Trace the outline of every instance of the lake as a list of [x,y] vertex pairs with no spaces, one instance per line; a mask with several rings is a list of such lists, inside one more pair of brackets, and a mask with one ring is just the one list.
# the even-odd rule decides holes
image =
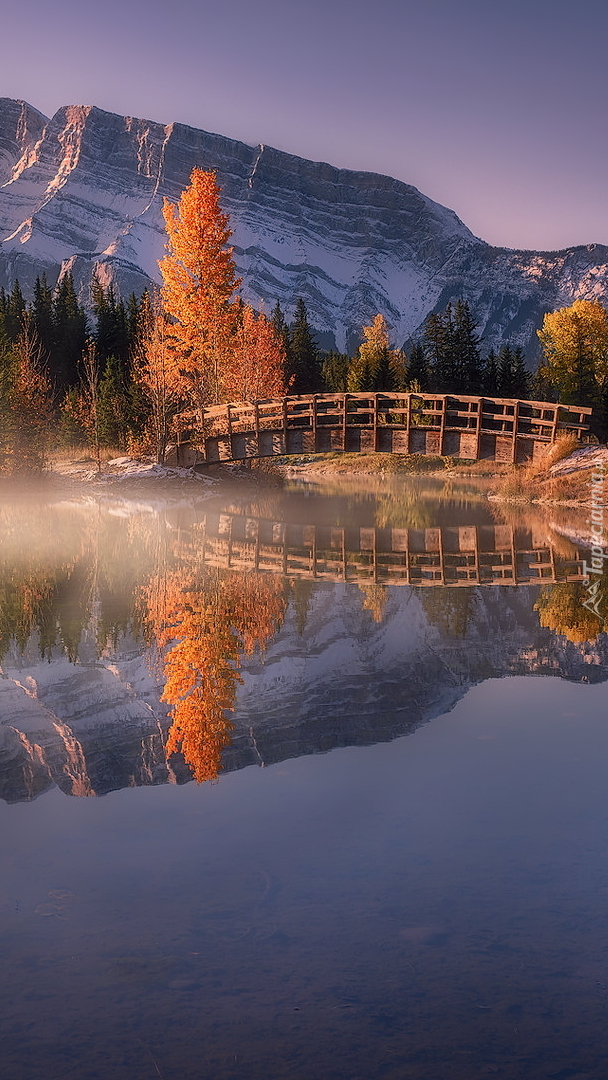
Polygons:
[[288,1080],[450,1080],[603,1078],[606,1064],[608,885],[608,640],[599,619],[584,608],[583,549],[563,536],[572,521],[495,508],[474,485],[408,479],[241,490],[233,488],[206,501],[10,495],[0,497],[0,893],[2,1080]]

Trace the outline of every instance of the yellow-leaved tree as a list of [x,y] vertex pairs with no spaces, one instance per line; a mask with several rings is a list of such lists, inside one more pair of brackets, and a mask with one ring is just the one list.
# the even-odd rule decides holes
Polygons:
[[376,314],[371,325],[363,327],[363,341],[349,368],[348,377],[348,388],[351,392],[366,391],[390,391],[402,389],[405,385],[406,365],[404,354],[390,348],[388,327],[383,314]]
[[608,311],[600,302],[577,299],[572,305],[545,315],[542,329],[537,332],[543,349],[544,363],[539,373],[548,380],[559,394],[560,400],[567,404],[593,405],[598,399],[599,392],[608,376]]

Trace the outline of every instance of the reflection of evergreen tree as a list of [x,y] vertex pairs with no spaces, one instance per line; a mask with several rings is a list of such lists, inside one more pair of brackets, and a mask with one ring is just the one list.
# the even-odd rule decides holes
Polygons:
[[460,640],[464,638],[474,613],[476,600],[476,595],[473,588],[458,587],[428,586],[420,590],[421,603],[429,621],[437,628],[441,636],[446,638]]
[[73,662],[77,661],[81,637],[90,619],[92,598],[90,573],[86,562],[79,562],[71,573],[58,584],[55,600],[57,620],[58,637],[69,659]]
[[302,637],[306,628],[308,616],[311,600],[315,590],[315,583],[305,578],[295,578],[290,582],[291,603],[295,613],[295,621],[297,633]]

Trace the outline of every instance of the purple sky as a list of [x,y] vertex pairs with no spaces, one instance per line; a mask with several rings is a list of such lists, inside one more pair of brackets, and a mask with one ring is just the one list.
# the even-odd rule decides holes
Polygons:
[[93,5],[77,0],[21,0],[3,10],[0,34],[2,62],[0,96],[23,98],[49,116],[62,104],[84,103],[161,122],[178,121],[253,143],[263,142],[295,154],[341,166],[391,174],[454,210],[475,234],[496,245],[545,249],[595,242],[608,244],[607,188],[608,6],[604,1],[498,0],[281,0],[171,0],[109,0]]

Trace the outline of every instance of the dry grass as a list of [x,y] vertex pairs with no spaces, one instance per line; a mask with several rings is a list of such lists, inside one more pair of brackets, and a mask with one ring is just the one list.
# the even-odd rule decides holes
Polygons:
[[[92,454],[89,446],[84,445],[67,448],[58,448],[47,453],[46,458],[47,468],[53,469],[70,464],[89,464],[93,466],[97,464],[96,459]],[[100,452],[100,462],[105,463],[119,457],[127,456],[127,452],[114,447],[101,447]]]
[[404,455],[374,452],[366,453],[345,453],[338,451],[330,453],[301,455],[280,458],[281,467],[291,469],[304,469],[308,473],[363,475],[385,475],[420,473],[433,473],[444,472],[469,463],[462,463],[452,457],[430,456],[418,454]]
[[571,434],[565,434],[557,438],[555,442],[547,446],[543,454],[535,461],[531,463],[526,468],[530,477],[546,474],[550,468],[558,462],[570,456],[573,452],[579,448],[580,444],[575,435]]
[[540,458],[526,466],[516,467],[498,483],[495,494],[499,499],[507,501],[531,503],[561,503],[583,507],[590,501],[590,477],[593,465],[582,466],[574,471],[561,475],[551,475],[550,469],[557,463],[569,457],[579,448],[580,444],[574,435],[564,435],[551,444]]

